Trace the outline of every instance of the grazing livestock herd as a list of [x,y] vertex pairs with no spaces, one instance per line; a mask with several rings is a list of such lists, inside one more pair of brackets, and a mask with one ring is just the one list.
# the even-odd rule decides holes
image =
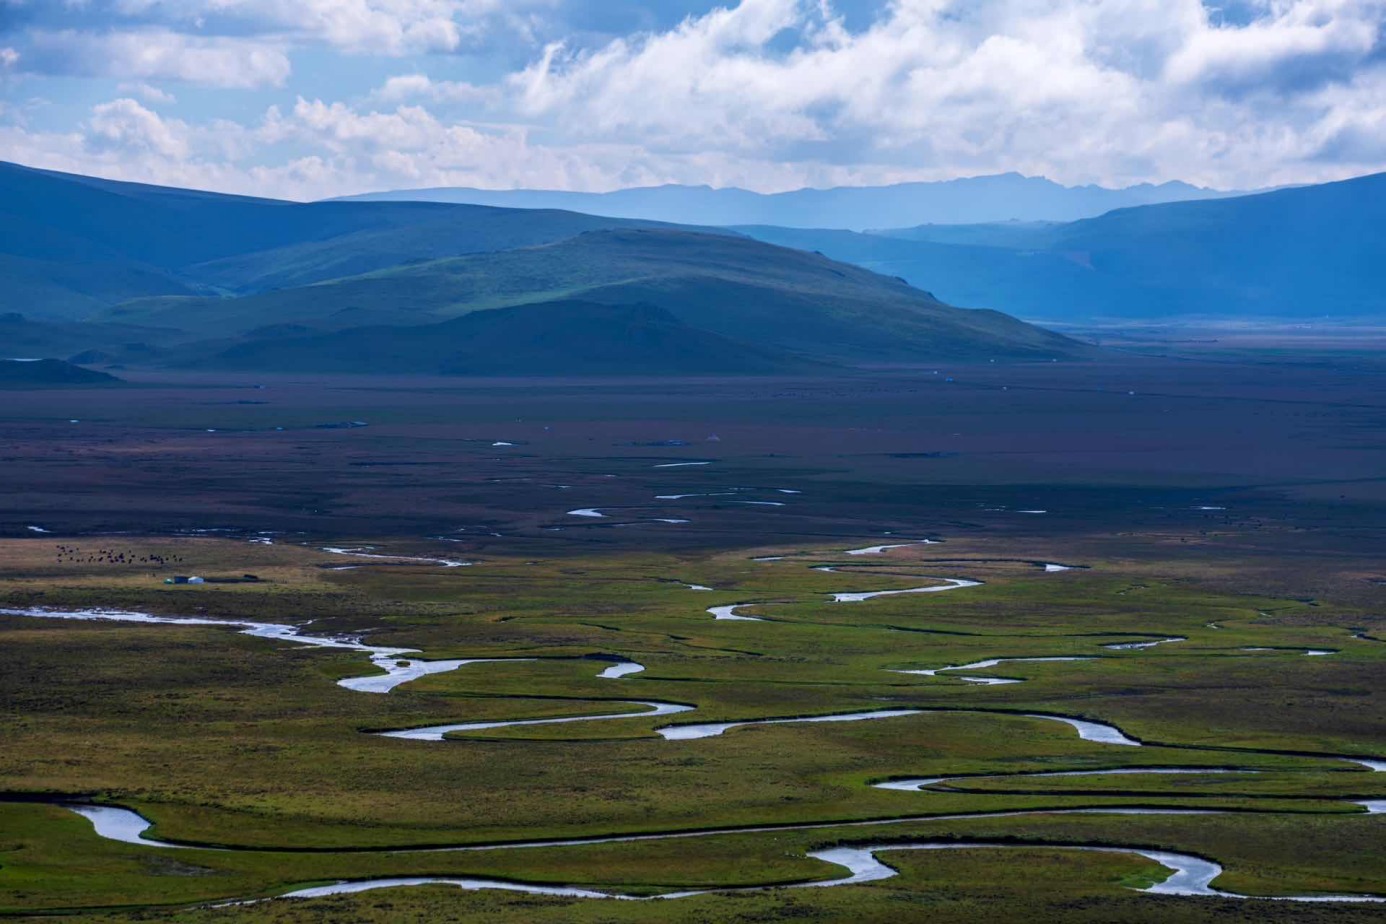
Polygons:
[[59,544],[56,547],[56,563],[130,565],[149,565],[157,567],[180,563],[184,560],[179,555],[139,554],[130,551],[102,548],[89,552],[78,546]]

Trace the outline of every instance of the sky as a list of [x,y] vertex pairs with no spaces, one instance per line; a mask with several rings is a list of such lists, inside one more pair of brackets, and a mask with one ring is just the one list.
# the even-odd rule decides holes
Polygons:
[[0,0],[0,160],[121,179],[305,200],[383,189],[441,186],[602,190],[669,183],[739,186],[761,191],[943,179],[1014,171],[1074,185],[1182,181],[1231,190],[1322,181],[1386,170],[1386,0],[557,0]]

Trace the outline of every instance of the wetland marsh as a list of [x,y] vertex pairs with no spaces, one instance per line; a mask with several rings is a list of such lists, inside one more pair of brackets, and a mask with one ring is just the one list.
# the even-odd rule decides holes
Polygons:
[[[365,429],[313,433],[363,465],[310,501],[291,476],[222,511],[149,533],[91,538],[82,513],[36,496],[0,545],[0,914],[16,919],[58,913],[96,922],[517,921],[998,920],[1037,915],[1080,921],[1377,921],[1386,887],[1386,738],[1380,706],[1386,650],[1369,498],[1348,511],[1258,488],[1120,484],[1088,497],[1070,484],[927,484],[911,473],[914,433],[875,439],[873,456],[770,455],[711,419],[683,426],[722,433],[716,461],[640,453],[575,456],[580,439],[541,451],[524,427],[501,459],[494,438],[432,443],[426,410],[404,426],[430,478]],[[91,462],[176,441],[165,410],[63,462],[55,477],[77,483]],[[113,526],[133,494],[111,485],[90,504]],[[288,460],[250,433],[236,451],[289,471]],[[180,574],[256,577],[256,581],[165,586],[175,560]],[[281,507],[290,498],[329,511],[319,520]],[[466,458],[447,469],[441,455],[461,445]]]

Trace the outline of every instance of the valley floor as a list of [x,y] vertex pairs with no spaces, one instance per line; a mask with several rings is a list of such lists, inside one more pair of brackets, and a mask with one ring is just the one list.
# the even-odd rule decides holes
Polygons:
[[[746,921],[771,920],[1380,921],[1386,892],[1386,769],[1379,445],[1383,400],[1352,377],[1261,381],[1252,367],[1129,367],[968,369],[828,382],[496,383],[154,381],[127,392],[26,391],[6,406],[8,537],[0,550],[0,914],[16,919],[59,913],[93,921]],[[376,887],[338,895],[342,881]]]

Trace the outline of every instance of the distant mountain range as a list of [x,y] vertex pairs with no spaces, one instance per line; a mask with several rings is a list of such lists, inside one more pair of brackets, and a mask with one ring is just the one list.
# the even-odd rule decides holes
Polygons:
[[1245,196],[1121,208],[1084,220],[919,225],[872,232],[751,225],[720,229],[558,211],[415,202],[295,203],[119,183],[0,164],[0,358],[65,358],[86,364],[300,371],[542,375],[844,372],[867,366],[993,359],[1001,361],[1086,357],[1094,348],[1023,321],[1059,325],[1221,319],[1287,321],[1386,320],[1386,174]]
[[390,191],[350,197],[346,201],[407,201],[464,204],[530,209],[562,209],[600,216],[712,226],[765,225],[796,228],[867,230],[923,224],[967,224],[1012,221],[1071,221],[1100,215],[1113,209],[1158,203],[1218,198],[1241,194],[1212,190],[1177,182],[1112,189],[1093,185],[1069,187],[1041,178],[1009,173],[936,182],[907,183],[872,187],[844,187],[763,194],[737,188],[669,185],[593,193],[535,190],[485,190],[466,188],[440,188]]
[[1386,173],[1344,181],[1211,201],[1174,203],[1126,209],[1071,223],[1013,223],[969,226],[926,226],[868,234],[841,231],[748,227],[737,229],[767,242],[810,250],[921,285],[952,304],[995,308],[1037,322],[1088,323],[1105,319],[1176,320],[1182,318],[1258,320],[1386,319]]
[[538,212],[416,203],[378,204],[332,203],[303,204],[109,181],[0,163],[0,280],[0,311],[18,311],[37,316],[83,318],[114,303],[146,295],[224,295],[309,283],[394,266],[407,261],[543,244],[599,228],[651,226],[647,223],[556,212]]
[[731,232],[558,212],[422,203],[336,202],[301,204],[127,184],[0,165],[0,329],[12,356],[67,356],[91,363],[301,371],[548,375],[841,371],[867,364],[973,359],[1042,359],[1088,355],[1092,348],[993,311],[958,310],[893,278]]
[[[1041,358],[1073,354],[1077,345],[998,313],[955,309],[899,281],[811,254],[738,237],[659,229],[621,229],[589,232],[549,245],[409,264],[369,274],[238,298],[156,298],[128,302],[102,315],[105,321],[150,328],[176,327],[202,338],[245,335],[299,341],[319,354],[325,341],[312,334],[404,324],[426,325],[499,307],[564,305],[574,308],[595,304],[656,309],[689,328],[757,349],[765,358],[778,354],[783,367],[800,366],[802,360],[849,365],[934,359]],[[287,355],[281,350],[260,350],[238,355]],[[462,324],[441,332],[475,330]],[[529,320],[553,316],[548,310]]]

